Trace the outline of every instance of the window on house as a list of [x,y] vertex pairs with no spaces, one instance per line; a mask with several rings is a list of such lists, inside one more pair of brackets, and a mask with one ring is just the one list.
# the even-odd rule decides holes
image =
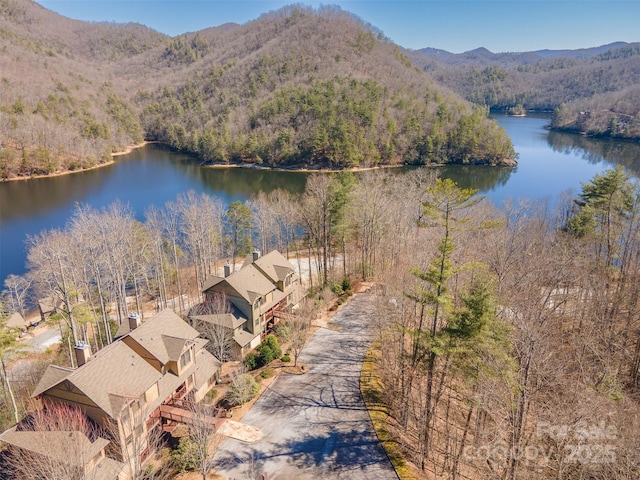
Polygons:
[[192,388],[195,382],[195,374],[193,374],[189,376],[186,381],[186,389],[189,390]]
[[192,360],[191,350],[190,348],[183,352],[183,353],[180,358],[180,364],[181,368],[185,368],[188,364],[190,364]]
[[132,409],[133,413],[136,417],[140,410],[140,404],[139,400],[137,400],[132,403]]

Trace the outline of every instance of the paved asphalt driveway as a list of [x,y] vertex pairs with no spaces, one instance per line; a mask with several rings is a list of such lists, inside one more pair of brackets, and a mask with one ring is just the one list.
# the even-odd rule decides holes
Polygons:
[[370,480],[377,479],[385,480],[398,479],[377,438],[359,391],[360,372],[363,359],[371,340],[371,330],[367,328],[371,319],[372,303],[368,293],[356,295],[333,319],[332,323],[341,326],[340,330],[319,329],[298,358],[309,366],[309,372],[303,375],[281,374],[244,417],[241,422],[261,428],[265,438],[251,446],[234,440],[226,440],[214,456],[214,468],[227,479],[256,479],[258,474],[266,473],[268,480],[328,479]]

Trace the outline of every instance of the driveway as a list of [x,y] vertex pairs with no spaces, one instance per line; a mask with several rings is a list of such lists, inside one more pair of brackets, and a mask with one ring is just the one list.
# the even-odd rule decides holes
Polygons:
[[264,434],[263,440],[251,445],[227,439],[214,455],[214,469],[225,478],[238,479],[253,479],[264,473],[269,480],[319,479],[382,480],[397,479],[395,472],[377,439],[359,390],[360,374],[363,359],[371,340],[372,303],[369,294],[357,294],[330,322],[339,326],[337,330],[319,329],[304,349],[299,359],[309,366],[309,372],[303,375],[281,374],[243,418],[242,422],[260,428]]
[[61,342],[62,339],[59,328],[48,328],[43,331],[34,337],[28,338],[23,341],[29,351],[41,352],[54,345]]

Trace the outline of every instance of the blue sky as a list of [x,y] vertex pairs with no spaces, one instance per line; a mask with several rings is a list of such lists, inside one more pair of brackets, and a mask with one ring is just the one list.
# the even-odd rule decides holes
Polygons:
[[172,36],[230,22],[243,23],[256,19],[263,13],[294,3],[317,7],[321,5],[337,5],[383,31],[386,36],[403,47],[415,49],[426,47],[438,48],[458,53],[483,46],[494,52],[515,52],[545,49],[572,49],[592,47],[617,41],[640,42],[640,0],[380,0],[291,1],[255,0],[39,0],[40,5],[68,17],[90,21],[138,22]]

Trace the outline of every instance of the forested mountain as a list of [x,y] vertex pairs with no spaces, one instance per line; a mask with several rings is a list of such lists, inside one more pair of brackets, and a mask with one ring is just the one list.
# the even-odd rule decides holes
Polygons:
[[204,161],[249,162],[274,166],[287,164],[341,167],[402,163],[414,164],[455,162],[498,164],[515,155],[507,135],[486,117],[486,110],[470,107],[460,97],[429,79],[399,49],[374,28],[336,7],[286,7],[242,26],[229,24],[171,38],[140,25],[98,24],[65,19],[29,0],[3,0],[0,9],[0,58],[2,75],[0,172],[3,177],[49,173],[59,170],[86,167],[109,158],[111,153],[144,139],[160,141],[201,156]]
[[[411,53],[412,57],[417,54],[436,59],[441,63],[451,66],[464,65],[473,65],[478,66],[495,65],[504,67],[509,66],[518,66],[537,63],[546,59],[560,58],[580,60],[592,59],[612,51],[629,47],[627,42],[616,42],[607,45],[573,50],[551,50],[547,49],[528,52],[514,52],[494,53],[482,47],[466,52],[456,54],[443,50],[426,47]],[[416,56],[416,62],[424,64],[424,59],[420,61],[420,56]]]
[[46,10],[32,2],[24,0],[3,0],[0,4],[0,80],[2,92],[0,99],[0,176],[46,174],[61,170],[84,168],[109,160],[111,152],[123,149],[126,145],[141,142],[144,136],[136,113],[126,99],[126,92],[119,88],[116,74],[118,61],[166,43],[166,37],[141,25],[93,24],[67,19]]
[[413,62],[438,81],[446,84],[470,101],[493,109],[509,111],[520,106],[527,110],[556,111],[551,127],[589,134],[636,139],[640,139],[640,43],[630,44],[619,42],[609,45],[572,51],[562,50],[544,50],[533,52],[495,54],[483,48],[460,54],[452,54],[441,50],[425,49],[408,53]]

